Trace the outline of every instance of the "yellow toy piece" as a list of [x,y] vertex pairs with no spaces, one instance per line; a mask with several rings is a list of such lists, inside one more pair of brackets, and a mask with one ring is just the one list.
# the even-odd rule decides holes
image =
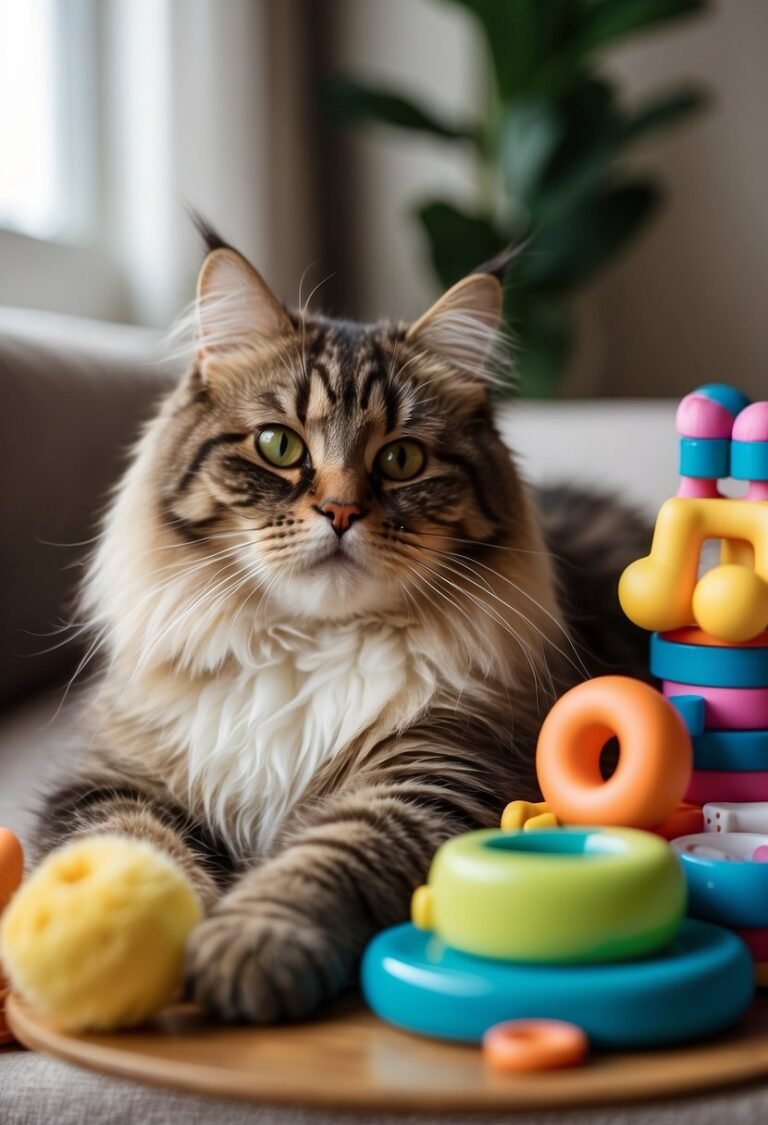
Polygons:
[[505,808],[502,814],[500,825],[501,829],[510,830],[522,829],[526,831],[533,831],[539,829],[558,827],[559,822],[555,814],[551,812],[546,802],[530,802],[518,800],[509,803]]
[[201,902],[187,877],[175,863],[149,843],[120,836],[104,835],[76,841],[53,852],[22,886],[4,913],[0,930],[0,956],[14,988],[66,1030],[111,1029],[139,1024],[171,1001],[181,982],[182,964],[187,935],[202,916]]
[[[637,625],[651,631],[666,632],[694,623],[711,635],[730,643],[744,643],[768,628],[768,503],[745,500],[673,498],[665,502],[659,511],[650,555],[634,562],[624,572],[619,583],[619,598],[624,612]],[[725,552],[726,562],[698,579],[700,550],[704,542],[711,539],[743,543],[745,547]],[[753,567],[744,564],[753,557]]]

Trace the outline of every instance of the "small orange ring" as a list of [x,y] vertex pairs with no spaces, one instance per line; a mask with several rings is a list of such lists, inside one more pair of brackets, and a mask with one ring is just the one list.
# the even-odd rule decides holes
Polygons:
[[[568,691],[554,706],[542,726],[537,747],[536,770],[543,797],[553,813],[564,824],[652,828],[662,823],[681,801],[690,780],[692,765],[692,742],[682,719],[661,693],[641,681],[619,676],[604,676],[583,683]],[[600,773],[600,754],[605,743],[613,736],[619,739],[620,753],[617,769],[607,781]]]
[[588,1040],[584,1031],[576,1025],[565,1021],[546,1019],[522,1019],[500,1023],[490,1028],[483,1036],[483,1049],[486,1062],[495,1069],[510,1071],[538,1071],[578,1065],[582,1063],[588,1051]]

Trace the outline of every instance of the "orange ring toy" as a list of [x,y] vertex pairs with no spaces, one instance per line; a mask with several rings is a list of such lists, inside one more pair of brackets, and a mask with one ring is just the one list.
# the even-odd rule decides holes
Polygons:
[[[652,828],[664,822],[681,801],[692,773],[692,744],[685,724],[673,706],[658,691],[641,681],[619,676],[606,676],[583,682],[565,694],[554,706],[542,726],[537,747],[536,770],[543,797],[551,810],[563,824]],[[608,781],[600,773],[600,753],[610,737],[618,737],[620,749],[618,765]]]
[[483,1051],[487,1063],[495,1069],[518,1072],[548,1070],[582,1064],[588,1050],[588,1040],[584,1031],[574,1024],[564,1021],[549,1019],[521,1019],[498,1024],[490,1028],[483,1036]]

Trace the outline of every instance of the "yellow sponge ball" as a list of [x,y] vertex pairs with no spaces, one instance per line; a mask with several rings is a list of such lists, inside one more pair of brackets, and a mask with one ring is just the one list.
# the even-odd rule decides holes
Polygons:
[[180,984],[184,949],[188,934],[202,914],[199,898],[186,875],[173,861],[148,843],[121,836],[103,835],[77,841],[52,852],[18,891],[3,915],[0,933],[0,956],[14,988],[66,1030],[127,1028],[143,1021],[172,999]]

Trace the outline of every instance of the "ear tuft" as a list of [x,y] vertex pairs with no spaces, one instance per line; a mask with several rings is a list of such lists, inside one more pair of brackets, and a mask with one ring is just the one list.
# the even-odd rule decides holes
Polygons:
[[241,346],[268,343],[293,332],[293,327],[285,310],[258,273],[245,258],[229,246],[224,245],[212,250],[206,257],[200,272],[197,289],[198,349],[201,359],[210,354],[225,352]]
[[477,273],[464,278],[450,289],[424,314],[411,327],[405,337],[478,381],[487,382],[494,380],[493,361],[499,345],[503,298],[502,286],[494,276],[484,273]]

